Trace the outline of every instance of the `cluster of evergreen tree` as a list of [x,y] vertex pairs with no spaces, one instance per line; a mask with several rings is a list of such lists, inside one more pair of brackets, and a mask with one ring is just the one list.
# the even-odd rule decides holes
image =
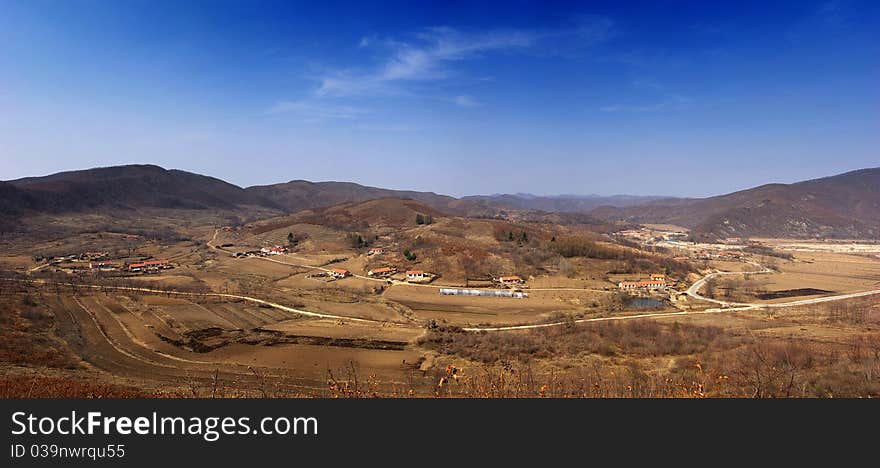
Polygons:
[[507,239],[508,241],[512,241],[517,240],[522,243],[527,243],[528,241],[528,237],[527,232],[523,231],[517,236],[514,235],[513,231],[509,231]]

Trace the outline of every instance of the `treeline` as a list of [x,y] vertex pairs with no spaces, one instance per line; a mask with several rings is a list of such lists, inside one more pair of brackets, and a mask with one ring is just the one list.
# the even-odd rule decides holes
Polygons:
[[[480,376],[491,374],[481,371],[467,379],[464,375],[441,377],[441,394],[451,396],[477,396],[485,390],[488,396],[713,397],[880,397],[880,344],[868,338],[855,337],[845,343],[808,343],[790,339],[732,334],[718,327],[646,321],[619,323],[574,324],[525,332],[467,333],[453,327],[434,329],[418,341],[420,345],[441,353],[471,360],[499,370],[508,370],[507,389],[499,394],[497,389],[486,387]],[[592,362],[559,377],[530,375],[533,359],[567,359]],[[656,357],[670,357],[674,359],[669,367],[661,370],[656,369]],[[606,359],[614,355],[616,366]]]
[[[422,346],[438,352],[488,364],[504,361],[527,361],[534,359],[574,356],[585,353],[613,356],[623,355],[649,357],[690,354],[704,351],[710,347],[730,347],[729,336],[720,328],[676,323],[669,325],[654,321],[645,320],[616,323],[612,322],[585,325],[571,325],[532,330],[528,332],[480,333],[468,333],[454,327],[438,328],[430,331],[417,342]],[[716,339],[725,343],[715,343]]]
[[690,272],[691,268],[689,264],[658,255],[654,255],[640,250],[600,242],[584,236],[568,236],[553,239],[546,244],[549,250],[556,253],[565,258],[579,257],[606,260],[615,260],[619,263],[608,273],[635,273],[653,270],[683,276]]
[[771,247],[760,245],[750,245],[743,248],[743,251],[757,255],[764,256],[780,258],[790,260],[794,258],[792,254],[784,252],[778,251]]
[[622,260],[630,258],[635,258],[638,256],[633,253],[617,247],[601,244],[595,241],[582,236],[569,236],[556,239],[548,244],[549,249],[562,256],[567,258],[576,257],[582,257],[598,259],[613,259]]

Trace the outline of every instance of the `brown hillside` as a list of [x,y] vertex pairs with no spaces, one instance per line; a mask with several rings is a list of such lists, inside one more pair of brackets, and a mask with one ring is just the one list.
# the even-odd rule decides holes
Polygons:
[[629,208],[602,207],[593,211],[593,215],[601,218],[640,223],[667,223],[690,227],[698,237],[713,238],[733,236],[871,238],[880,236],[880,168],[855,171],[835,176],[791,184],[770,184],[726,195],[701,199],[668,200]]
[[304,211],[298,218],[300,222],[305,222],[340,227],[397,226],[415,226],[417,215],[430,216],[436,220],[444,216],[440,211],[413,200],[393,198],[383,198],[361,202],[345,203],[330,207]]

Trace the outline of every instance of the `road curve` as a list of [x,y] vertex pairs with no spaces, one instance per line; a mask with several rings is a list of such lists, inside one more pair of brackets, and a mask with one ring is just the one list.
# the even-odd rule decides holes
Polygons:
[[[721,305],[721,307],[707,309],[699,311],[685,311],[592,318],[575,320],[574,323],[613,321],[647,318],[654,318],[721,313],[737,312],[767,308],[784,308],[857,298],[880,294],[880,289],[860,292],[778,303],[745,303],[727,302],[705,297],[699,294],[699,289],[711,278],[724,275],[761,274],[773,273],[772,271],[756,263],[751,263],[761,268],[761,270],[752,272],[717,272],[709,274],[698,280],[686,291],[689,296]],[[462,329],[471,332],[490,332],[535,329],[566,325],[572,321],[560,321],[542,324],[494,327],[471,327]]]
[[773,271],[757,263],[749,262],[749,264],[759,267],[760,271],[748,272],[715,272],[707,275],[693,283],[686,292],[691,297],[720,305],[724,307],[735,306],[742,307],[754,305],[749,303],[740,303],[723,301],[703,296],[698,292],[709,280],[719,276],[732,275],[759,274],[768,274],[773,272]]
[[307,311],[295,308],[253,297],[234,294],[207,292],[187,292],[137,287],[132,287],[105,285],[91,285],[71,283],[46,281],[38,279],[26,280],[3,278],[4,281],[29,282],[45,285],[54,285],[94,289],[124,291],[183,296],[193,296],[212,297],[242,300],[271,307],[288,312],[305,316],[319,318],[345,320],[367,323],[372,323],[381,324],[388,322],[384,321],[337,315]]
[[[777,303],[741,303],[721,301],[701,296],[699,290],[707,280],[721,275],[764,274],[773,272],[760,265],[753,264],[763,269],[755,272],[717,272],[709,274],[698,280],[687,289],[687,294],[695,298],[719,304],[721,307],[695,311],[659,312],[661,313],[589,318],[574,320],[574,323],[633,320],[633,319],[654,318],[736,312],[766,308],[784,308],[857,298],[880,294],[880,289],[839,295]],[[208,292],[204,293],[195,293],[132,287],[114,286],[87,285],[39,280],[21,280],[4,278],[0,280],[23,282],[31,281],[40,284],[57,285],[138,292],[187,296],[196,296],[213,297],[242,300],[263,305],[292,313],[310,317],[341,320],[348,320],[362,323],[383,324],[388,322],[383,321],[307,311],[253,297],[234,294]],[[491,327],[466,327],[461,329],[468,332],[492,332],[536,329],[567,325],[572,321],[559,321],[538,324]]]
[[[459,288],[456,286],[412,283],[405,281],[375,278],[352,273],[352,277],[393,285],[417,287],[424,287],[436,289],[449,288]],[[328,272],[332,271],[330,269],[318,266],[305,264],[287,262],[269,257],[248,257],[260,260],[272,262],[285,265]],[[584,291],[604,293],[609,294],[613,292],[608,290],[593,288],[529,288],[528,291]],[[228,251],[213,244],[219,232],[219,229],[215,229],[213,236],[206,244],[209,248],[228,253]]]

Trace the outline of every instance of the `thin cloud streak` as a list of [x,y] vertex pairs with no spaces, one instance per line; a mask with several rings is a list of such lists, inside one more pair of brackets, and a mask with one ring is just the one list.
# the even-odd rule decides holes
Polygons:
[[408,42],[370,37],[361,38],[358,48],[382,47],[390,54],[373,70],[356,72],[348,70],[335,72],[318,78],[320,84],[315,94],[320,97],[339,97],[357,95],[382,95],[405,94],[401,84],[409,82],[429,82],[449,79],[459,75],[452,67],[453,63],[477,58],[488,53],[535,52],[539,53],[562,54],[558,42],[564,43],[567,47],[584,48],[609,39],[614,35],[614,26],[611,20],[604,17],[590,16],[579,18],[576,27],[554,30],[518,30],[514,29],[494,30],[476,33],[465,32],[449,27],[435,27],[426,29],[415,35],[415,40]]
[[294,113],[303,117],[308,120],[312,121],[334,119],[344,119],[348,120],[357,118],[368,113],[366,110],[352,106],[340,105],[333,105],[319,102],[301,101],[280,101],[265,112],[265,114],[271,114]]
[[669,95],[663,100],[654,104],[644,105],[624,105],[616,104],[601,107],[599,110],[603,112],[630,112],[635,113],[665,111],[679,111],[688,108],[692,103],[692,99],[679,95]]

